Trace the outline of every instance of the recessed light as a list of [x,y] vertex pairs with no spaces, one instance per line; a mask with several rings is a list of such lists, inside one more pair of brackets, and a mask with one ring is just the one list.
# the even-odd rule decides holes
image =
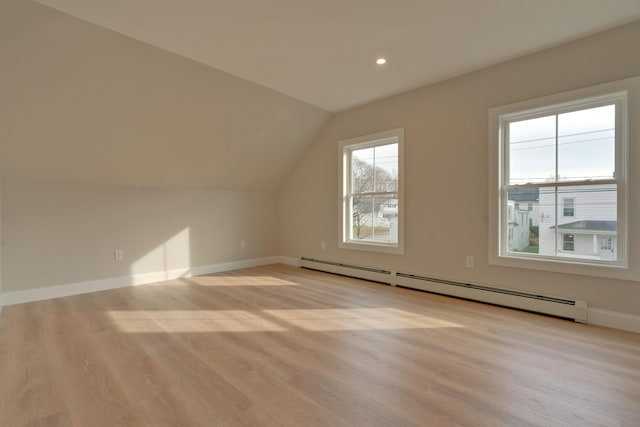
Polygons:
[[380,58],[376,59],[376,64],[378,65],[382,65],[386,64],[387,60],[384,58]]

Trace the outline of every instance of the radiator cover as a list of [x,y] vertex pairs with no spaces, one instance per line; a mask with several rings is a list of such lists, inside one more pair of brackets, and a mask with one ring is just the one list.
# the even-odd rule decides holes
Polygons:
[[587,323],[587,302],[583,301],[530,293],[520,291],[446,280],[415,274],[393,271],[389,269],[369,267],[303,257],[300,262],[301,267],[331,273],[414,289],[512,308],[541,313],[574,320],[583,323]]

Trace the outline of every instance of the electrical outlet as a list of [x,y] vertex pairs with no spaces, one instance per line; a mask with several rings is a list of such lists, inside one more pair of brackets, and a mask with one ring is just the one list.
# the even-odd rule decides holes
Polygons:
[[114,260],[117,261],[122,261],[123,259],[124,253],[123,255],[123,250],[119,249],[114,251]]
[[240,248],[243,249],[244,249],[246,245],[245,240],[241,240],[240,243]]
[[474,256],[466,256],[466,267],[470,268],[474,267]]
[[321,243],[321,248],[322,250],[326,250],[326,243],[327,242],[323,241]]

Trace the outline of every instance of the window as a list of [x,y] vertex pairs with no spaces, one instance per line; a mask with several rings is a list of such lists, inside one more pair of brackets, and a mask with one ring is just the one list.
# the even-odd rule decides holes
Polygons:
[[[627,199],[631,185],[627,177],[629,97],[640,94],[640,77],[490,109],[489,113],[490,127],[490,264],[610,277],[637,277],[640,269],[632,275],[629,266],[627,226],[629,204]],[[523,221],[513,222],[511,213],[516,201],[527,200],[527,210],[519,211],[528,215]],[[525,223],[529,239],[513,240],[513,233]]]
[[339,152],[341,165],[340,190],[340,222],[341,226],[339,246],[345,248],[399,254],[403,254],[403,182],[402,175],[403,129],[396,129],[339,142]]
[[563,201],[563,216],[566,217],[574,217],[575,215],[575,198],[571,197],[566,197],[562,199]]
[[[545,223],[538,231],[538,241],[522,239],[516,244],[505,245],[504,255],[517,255],[524,252],[529,259],[534,254],[558,259],[566,256],[565,252],[571,252],[569,260],[601,261],[607,263],[614,261],[609,258],[600,258],[594,253],[592,244],[584,245],[584,250],[575,250],[574,233],[580,233],[580,240],[593,241],[594,236],[604,229],[616,232],[618,216],[618,188],[620,183],[616,175],[616,125],[623,104],[621,94],[615,94],[594,99],[580,100],[544,108],[501,115],[499,119],[503,137],[501,144],[503,159],[503,179],[501,184],[508,198],[515,190],[524,188],[536,191],[540,210],[546,214]],[[502,228],[514,227],[504,220]],[[577,203],[582,206],[580,215],[576,210]],[[528,225],[528,219],[519,223]]]
[[574,244],[574,235],[572,234],[563,234],[563,250],[573,252],[575,247]]

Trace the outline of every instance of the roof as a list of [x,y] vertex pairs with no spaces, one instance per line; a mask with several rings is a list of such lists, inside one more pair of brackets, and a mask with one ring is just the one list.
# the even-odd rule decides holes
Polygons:
[[[565,224],[559,225],[558,229],[562,230],[589,231],[617,231],[617,221],[605,220],[581,220]],[[557,227],[553,226],[549,228],[555,229]]]
[[517,202],[533,202],[539,200],[539,187],[532,187],[530,188],[526,187],[524,188],[508,188],[508,199]]

